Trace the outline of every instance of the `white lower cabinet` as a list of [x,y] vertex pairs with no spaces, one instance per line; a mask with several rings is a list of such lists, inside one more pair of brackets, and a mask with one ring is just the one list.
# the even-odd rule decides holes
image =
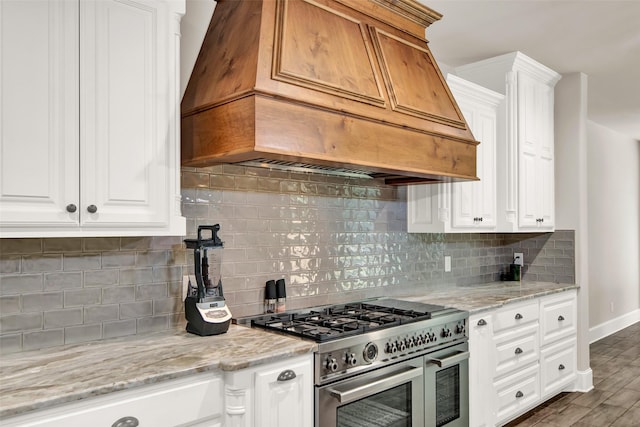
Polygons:
[[280,362],[225,373],[225,427],[313,427],[313,380],[312,355],[308,354]]
[[129,427],[133,426],[150,427],[313,427],[313,385],[312,354],[306,355],[235,371],[200,374],[91,398],[0,421],[1,427],[79,427],[96,426]]
[[576,291],[572,290],[513,304],[509,304],[499,309],[473,314],[469,319],[470,374],[470,427],[503,425],[521,415],[554,395],[571,388],[576,378]]
[[202,427],[221,427],[223,420],[223,403],[222,399],[223,381],[221,375],[201,374],[182,379],[163,382],[155,385],[142,387],[138,389],[122,391],[103,396],[92,398],[46,410],[38,411],[28,415],[1,421],[2,427],[34,427],[38,426],[55,427],[83,427],[100,425],[118,427],[134,426],[177,427],[195,426]]
[[540,380],[539,365],[536,363],[527,368],[516,372],[494,383],[496,420],[498,421],[513,418],[518,414],[520,414],[533,407],[540,401]]
[[567,342],[561,342],[555,345],[550,346],[542,350],[540,359],[541,369],[541,379],[542,393],[543,397],[551,397],[555,391],[571,384],[576,378],[577,351],[576,339],[572,339]]

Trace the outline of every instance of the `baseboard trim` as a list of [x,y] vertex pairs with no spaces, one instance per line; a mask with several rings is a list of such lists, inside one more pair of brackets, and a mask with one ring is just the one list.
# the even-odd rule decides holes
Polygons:
[[581,392],[587,392],[593,389],[593,372],[590,368],[584,371],[577,371],[576,379],[574,385],[574,391]]
[[640,321],[640,308],[635,310],[591,328],[589,331],[589,344],[593,343],[603,338],[621,330],[639,321]]

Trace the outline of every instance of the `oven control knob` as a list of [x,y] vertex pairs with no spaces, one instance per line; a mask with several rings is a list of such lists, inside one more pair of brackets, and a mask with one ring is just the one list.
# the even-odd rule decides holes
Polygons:
[[410,338],[409,338],[405,341],[406,343],[407,348],[412,349],[413,349],[415,345],[414,338],[412,337]]
[[423,344],[424,340],[424,339],[423,335],[418,335],[415,342],[417,344],[415,345],[421,346]]
[[398,340],[396,343],[396,347],[398,348],[400,352],[404,352],[406,350],[406,346],[404,340]]
[[451,336],[451,331],[449,329],[445,328],[444,327],[441,333],[441,336],[444,338],[446,338]]
[[347,365],[352,366],[356,366],[357,364],[357,359],[355,353],[347,353],[345,357],[345,362],[346,360]]
[[[363,353],[363,357],[364,361],[368,363],[372,363],[377,357],[378,353],[378,349],[375,343],[368,343],[364,348]],[[354,357],[355,359],[355,354]]]
[[458,324],[456,328],[456,334],[464,334],[465,332],[465,325],[463,324]]
[[385,351],[386,353],[390,353],[392,354],[397,352],[397,348],[396,343],[394,343],[388,342],[385,347]]
[[338,364],[336,358],[330,357],[328,357],[326,361],[326,369],[332,372],[336,372],[338,369]]
[[425,342],[434,342],[436,339],[436,337],[434,333],[432,332],[427,334],[427,340],[426,338]]

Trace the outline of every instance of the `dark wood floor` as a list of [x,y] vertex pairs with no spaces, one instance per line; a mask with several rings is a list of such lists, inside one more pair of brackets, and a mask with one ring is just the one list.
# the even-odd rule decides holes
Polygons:
[[509,423],[507,427],[548,427],[591,426],[636,427],[640,426],[640,322],[591,344],[590,349],[591,367],[593,371],[594,389],[587,393],[564,393],[558,397],[536,408],[513,422]]

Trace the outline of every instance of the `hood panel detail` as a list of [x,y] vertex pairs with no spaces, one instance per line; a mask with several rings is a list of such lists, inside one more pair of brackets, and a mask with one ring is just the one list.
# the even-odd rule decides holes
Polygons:
[[182,163],[188,167],[265,160],[303,165],[318,165],[322,171],[328,168],[363,171],[392,184],[476,179],[476,142],[453,98],[420,31],[424,34],[425,23],[440,18],[436,13],[412,0],[221,0],[216,7],[182,102]]

